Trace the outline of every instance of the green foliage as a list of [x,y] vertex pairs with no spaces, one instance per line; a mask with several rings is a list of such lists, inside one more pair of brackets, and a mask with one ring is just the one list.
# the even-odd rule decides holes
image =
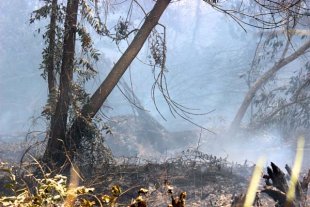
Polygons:
[[49,3],[46,4],[40,8],[32,12],[30,20],[30,23],[34,23],[36,20],[40,20],[42,18],[47,18],[50,12],[51,8],[51,4]]
[[51,93],[48,94],[48,97],[46,105],[45,105],[41,114],[47,118],[48,120],[55,111],[56,107],[56,101],[59,94],[58,95],[58,90],[54,88]]
[[[55,85],[48,95],[47,102],[43,109],[42,114],[44,116],[48,119],[54,114],[59,96],[58,86],[63,56],[63,44],[65,33],[64,28],[64,24],[66,13],[66,8],[63,4],[56,1],[58,5],[53,5],[55,1],[45,0],[42,7],[32,12],[30,20],[30,23],[34,23],[43,19],[50,18],[51,22],[43,29],[45,30],[42,35],[45,45],[42,52],[42,62],[40,66],[42,72],[41,76],[46,80],[48,80],[48,73],[51,69],[55,79],[54,83]],[[89,99],[89,95],[85,89],[85,84],[97,75],[97,70],[95,69],[95,65],[99,59],[100,54],[94,46],[91,36],[83,20],[85,19],[95,31],[97,31],[100,20],[94,16],[94,9],[85,1],[81,1],[80,13],[81,19],[78,23],[76,29],[77,37],[77,41],[80,42],[80,52],[76,52],[74,63],[74,78],[71,87],[71,101],[69,117],[69,122],[80,116],[82,107]],[[56,22],[52,24],[52,15],[54,15]],[[37,31],[41,33],[40,27]]]
[[81,86],[81,89],[84,88],[84,84],[95,77],[97,74],[97,72],[94,65],[98,62],[100,54],[93,44],[92,39],[90,35],[87,31],[85,26],[79,25],[77,29],[77,33],[80,38],[82,52],[80,57],[76,57],[75,69],[74,69],[77,74],[77,78],[76,83]]
[[82,0],[81,3],[81,14],[82,16],[97,33],[101,35],[105,35],[109,36],[109,32],[107,29],[105,24],[101,21],[98,11],[97,5],[97,1],[95,1],[91,0],[91,1],[95,6],[95,8],[91,8],[93,7],[89,5],[86,0]]

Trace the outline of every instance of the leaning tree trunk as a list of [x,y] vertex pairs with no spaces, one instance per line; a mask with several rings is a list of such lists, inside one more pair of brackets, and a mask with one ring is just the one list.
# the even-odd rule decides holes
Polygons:
[[81,140],[83,137],[83,132],[87,126],[87,123],[91,121],[103,104],[107,98],[119,81],[131,63],[137,55],[141,49],[154,27],[157,25],[160,18],[163,13],[168,6],[171,0],[157,0],[153,8],[147,16],[143,24],[129,46],[120,58],[116,63],[106,78],[98,88],[92,96],[89,101],[82,109],[82,116],[77,118],[74,122],[68,134],[68,138],[66,143],[66,147],[70,152],[69,156],[73,158],[75,150],[81,147]]
[[65,150],[64,146],[66,134],[68,113],[70,102],[71,85],[73,77],[74,54],[75,52],[76,29],[79,0],[68,0],[66,13],[65,28],[65,32],[63,46],[63,52],[61,70],[59,88],[59,96],[57,102],[55,113],[51,116],[51,124],[49,134],[49,138],[46,150],[44,156],[45,162],[49,162],[58,164],[62,164],[65,160]]
[[308,41],[304,44],[297,50],[289,56],[285,58],[284,57],[274,64],[272,68],[271,68],[267,71],[258,79],[256,81],[247,93],[233,121],[230,128],[230,132],[234,132],[239,129],[240,125],[241,122],[252,100],[256,93],[273,75],[286,65],[290,63],[302,55],[306,52],[306,50],[310,48],[310,41]]

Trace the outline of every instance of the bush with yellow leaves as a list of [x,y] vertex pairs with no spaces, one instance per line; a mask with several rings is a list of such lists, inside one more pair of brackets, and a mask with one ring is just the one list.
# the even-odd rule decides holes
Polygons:
[[[74,206],[87,207],[99,206],[110,207],[116,207],[120,205],[118,202],[119,197],[124,194],[119,186],[115,185],[111,187],[110,195],[106,195],[98,196],[94,194],[94,188],[87,188],[83,186],[78,186],[77,183],[71,180],[69,184],[67,177],[59,174],[53,176],[49,173],[45,173],[43,178],[39,179],[32,176],[35,181],[31,189],[25,182],[25,185],[20,185],[21,179],[17,179],[14,170],[14,168],[6,163],[0,163],[0,176],[1,180],[6,180],[4,187],[8,190],[10,195],[0,195],[0,207],[9,207],[13,206],[20,207],[32,207],[51,206],[55,207],[59,206],[70,207]],[[128,207],[147,207],[146,195],[148,194],[148,190],[144,188],[140,188],[137,197],[131,201]],[[185,206],[173,205],[175,207],[183,207]],[[173,199],[172,203],[176,202],[179,203],[178,201]],[[185,198],[182,197],[183,202]],[[71,178],[73,175],[71,172]]]
[[[0,170],[2,179],[6,179],[6,183],[3,187],[12,193],[10,196],[0,195],[0,207],[10,207],[14,206],[19,207],[19,206],[26,207],[57,206],[70,206],[66,204],[66,199],[72,197],[75,201],[78,196],[85,195],[92,193],[94,189],[81,186],[73,188],[67,188],[67,177],[58,174],[52,177],[51,174],[44,174],[44,178],[40,179],[35,178],[35,183],[33,187],[33,193],[27,185],[20,185],[17,180],[15,175],[13,167],[8,165],[7,163],[0,163]],[[80,203],[83,203],[83,207],[92,206],[91,203],[84,202],[81,199]]]

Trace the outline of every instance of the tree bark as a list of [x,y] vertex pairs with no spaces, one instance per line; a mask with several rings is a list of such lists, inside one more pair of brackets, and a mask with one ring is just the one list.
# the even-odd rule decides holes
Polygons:
[[51,123],[48,142],[46,150],[44,156],[44,160],[59,164],[64,162],[66,157],[65,152],[64,145],[66,133],[68,112],[70,104],[71,86],[73,75],[74,57],[75,51],[76,29],[79,0],[68,0],[66,13],[65,28],[65,33],[64,37],[63,50],[61,70],[59,88],[60,93],[58,99],[55,112],[51,118]]
[[80,147],[80,143],[83,136],[83,129],[85,129],[87,125],[87,122],[91,122],[92,119],[101,107],[107,98],[119,81],[131,63],[137,55],[141,49],[154,27],[157,25],[160,18],[163,13],[168,6],[171,0],[157,0],[153,8],[147,16],[142,26],[127,49],[116,63],[106,78],[101,84],[92,96],[89,101],[82,109],[82,116],[77,118],[72,125],[72,126],[68,133],[68,137],[66,145],[67,149],[70,149],[70,156],[72,157],[75,150]]
[[49,34],[48,59],[47,65],[48,81],[48,86],[49,94],[51,94],[54,92],[52,91],[56,89],[55,67],[54,62],[55,52],[56,42],[55,44],[56,28],[57,8],[57,0],[53,0],[52,2],[51,9],[50,28]]
[[280,59],[281,60],[277,62],[267,71],[258,79],[256,81],[249,90],[246,94],[246,95],[231,125],[230,130],[232,132],[234,132],[239,129],[240,125],[241,122],[253,98],[258,90],[276,73],[282,68],[288,64],[295,60],[307,51],[310,47],[310,41],[308,41],[304,44],[297,50],[289,56],[285,58],[284,57]]

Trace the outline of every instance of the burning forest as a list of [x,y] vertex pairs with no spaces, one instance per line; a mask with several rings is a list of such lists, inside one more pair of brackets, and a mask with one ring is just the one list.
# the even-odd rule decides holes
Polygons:
[[0,2],[0,67],[0,207],[47,206],[173,207],[272,207],[310,207],[309,183],[310,179],[310,100],[308,96],[310,77],[309,47],[310,4],[308,0],[271,1],[267,0],[244,1],[206,0],[153,0],[13,0]]

